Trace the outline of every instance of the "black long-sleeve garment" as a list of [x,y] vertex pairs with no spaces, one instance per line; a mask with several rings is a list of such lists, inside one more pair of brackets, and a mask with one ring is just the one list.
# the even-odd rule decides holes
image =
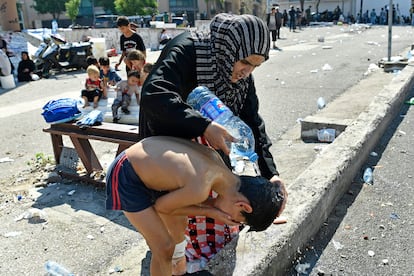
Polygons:
[[[142,88],[140,108],[139,129],[141,138],[160,135],[180,137],[190,139],[202,136],[206,128],[210,124],[211,120],[202,116],[199,112],[193,109],[185,102],[188,95],[194,88],[198,86],[197,82],[196,65],[196,53],[190,33],[186,32],[177,36],[166,45],[161,54],[153,69],[147,78]],[[262,176],[269,178],[278,174],[272,155],[269,150],[271,142],[265,131],[265,126],[263,121],[258,112],[259,107],[257,95],[252,75],[250,76],[248,94],[240,114],[234,114],[241,118],[252,130],[254,134],[256,144],[255,149],[259,157],[258,163]]]

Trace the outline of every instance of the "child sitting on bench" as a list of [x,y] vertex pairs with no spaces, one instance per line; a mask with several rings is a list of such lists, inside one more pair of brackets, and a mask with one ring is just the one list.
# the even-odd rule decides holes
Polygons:
[[[129,221],[144,237],[152,253],[150,269],[151,275],[172,275],[173,263],[184,258],[184,275],[185,271],[185,247],[187,242],[184,236],[188,215],[195,215],[207,216],[222,221],[228,225],[246,224],[250,226],[249,231],[262,231],[268,228],[278,214],[284,200],[279,184],[273,183],[261,176],[239,176],[232,173],[215,150],[191,141],[180,138],[160,136],[153,136],[142,140],[121,153],[113,162],[108,170],[106,182],[106,208],[110,210],[122,210]],[[215,191],[219,195],[214,199],[208,198],[211,190]]]
[[117,97],[114,100],[112,106],[113,122],[116,123],[119,121],[120,117],[118,111],[120,106],[124,114],[131,114],[128,108],[131,102],[132,95],[135,94],[137,103],[139,106],[140,96],[140,87],[138,86],[140,82],[140,73],[134,70],[128,72],[127,79],[122,81],[118,82],[115,89],[117,93]]

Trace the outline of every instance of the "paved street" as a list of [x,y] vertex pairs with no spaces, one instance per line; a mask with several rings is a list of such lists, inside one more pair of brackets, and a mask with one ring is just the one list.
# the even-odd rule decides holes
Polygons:
[[[147,268],[146,248],[141,238],[121,215],[104,211],[103,205],[104,195],[103,191],[75,183],[63,183],[43,188],[33,188],[33,182],[25,181],[37,171],[27,164],[39,153],[52,157],[50,137],[41,130],[47,125],[41,116],[41,107],[50,99],[65,97],[77,97],[85,79],[84,71],[57,75],[53,78],[21,85],[10,91],[0,90],[0,122],[2,131],[0,147],[0,158],[8,157],[15,161],[0,163],[0,215],[4,223],[0,226],[1,258],[0,275],[44,275],[43,264],[50,258],[64,264],[79,275],[107,275],[109,269],[119,265],[124,269],[123,275],[144,275]],[[316,103],[317,97],[324,97],[328,105],[355,84],[372,77],[376,79],[380,87],[392,80],[395,74],[386,74],[381,71],[368,72],[369,66],[387,55],[387,28],[382,26],[370,29],[342,26],[309,28],[293,34],[282,28],[282,39],[277,42],[281,51],[271,49],[270,60],[255,70],[254,74],[260,102],[260,111],[265,120],[268,133],[275,144],[293,128],[297,127],[297,120],[318,112]],[[395,133],[397,139],[406,141],[404,147],[381,141],[379,153],[381,160],[370,160],[375,167],[373,186],[363,186],[357,182],[351,187],[354,191],[351,200],[347,203],[350,211],[363,193],[377,196],[369,200],[384,213],[366,209],[367,217],[357,223],[347,222],[346,232],[354,234],[353,238],[360,243],[375,244],[388,235],[403,237],[394,241],[404,243],[407,231],[412,229],[412,220],[409,212],[404,213],[404,200],[398,200],[403,196],[386,190],[387,185],[398,186],[403,192],[412,178],[408,178],[409,167],[387,171],[391,164],[412,164],[412,152],[407,144],[413,136],[406,122],[414,119],[408,112]],[[361,257],[367,258],[366,250],[373,250],[376,255],[367,259],[374,265],[381,265],[382,259],[388,258],[390,271],[403,275],[410,267],[403,267],[403,271],[391,270],[398,266],[393,253],[382,254],[383,250],[368,246],[354,257],[347,251],[353,248],[342,236],[333,238],[345,247],[325,256],[319,252],[331,248],[330,237],[322,239],[323,234],[319,240],[328,240],[319,248],[316,243],[313,248],[323,257],[300,262],[315,264],[314,273],[317,268],[336,275],[365,274],[358,268],[366,262],[352,266]],[[285,149],[273,147],[272,151],[275,155],[282,177],[286,177],[288,184],[309,164],[296,164],[280,152]],[[413,31],[412,27],[394,27],[392,55],[406,54],[412,43]],[[46,210],[50,219],[45,223],[31,223],[26,220],[15,222],[13,219],[31,207]],[[111,161],[114,155],[115,146],[96,142],[97,155],[105,160],[104,165]],[[328,220],[326,228],[332,227],[331,231],[340,230],[341,221],[345,221],[343,212],[334,223]],[[365,97],[372,98],[378,91],[367,91]],[[389,154],[396,154],[388,163],[383,158]],[[323,261],[330,258],[334,254],[339,256],[337,261]],[[401,219],[390,219],[391,212],[398,214]],[[369,240],[358,239],[362,232]],[[18,194],[25,195],[21,201],[16,200]],[[5,237],[7,233],[20,233],[15,236]],[[66,194],[73,190],[77,191],[72,197]],[[154,52],[151,57],[155,59],[158,53]],[[296,134],[290,140],[299,139]],[[383,225],[386,229],[379,229],[379,225]],[[317,42],[321,37],[325,42]],[[390,128],[390,136],[395,132]]]
[[[414,231],[414,201],[412,196],[414,192],[414,185],[412,165],[414,161],[414,152],[412,146],[414,139],[414,113],[413,106],[404,105],[367,161],[365,166],[373,168],[373,185],[364,184],[362,178],[364,167],[355,179],[348,193],[344,195],[319,232],[309,244],[304,256],[298,259],[289,275],[299,275],[295,268],[298,263],[298,268],[309,265],[305,275],[414,275],[414,257],[412,250],[414,243],[411,236]],[[414,89],[409,97],[414,97]]]

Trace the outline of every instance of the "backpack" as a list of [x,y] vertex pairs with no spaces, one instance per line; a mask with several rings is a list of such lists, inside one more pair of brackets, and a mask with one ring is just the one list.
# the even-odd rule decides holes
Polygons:
[[68,122],[74,120],[78,118],[83,114],[79,110],[77,106],[79,102],[77,99],[69,98],[60,98],[62,99],[52,100],[46,103],[47,104],[43,107],[43,111],[42,115],[47,123],[54,124]]

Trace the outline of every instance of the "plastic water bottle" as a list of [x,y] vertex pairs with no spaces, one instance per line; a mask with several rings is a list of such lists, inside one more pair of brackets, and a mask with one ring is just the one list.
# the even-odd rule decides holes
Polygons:
[[45,265],[45,268],[47,272],[51,275],[56,276],[74,276],[74,274],[72,273],[67,269],[61,265],[53,261],[47,261]]
[[56,20],[53,20],[51,24],[52,26],[52,34],[57,34],[58,26],[58,24]]
[[363,175],[363,179],[365,183],[369,184],[373,184],[373,172],[371,168],[369,167],[367,167],[364,172]]
[[326,104],[324,99],[323,97],[319,97],[317,100],[317,103],[318,109],[322,109],[324,108]]
[[247,157],[250,161],[255,162],[258,157],[254,150],[255,144],[253,133],[249,126],[238,117],[233,114],[231,110],[206,87],[200,86],[192,91],[188,96],[187,103],[195,109],[201,112],[202,115],[211,119],[226,128],[226,129],[233,137],[238,140],[230,145],[231,150],[230,159],[232,155],[242,157]]

